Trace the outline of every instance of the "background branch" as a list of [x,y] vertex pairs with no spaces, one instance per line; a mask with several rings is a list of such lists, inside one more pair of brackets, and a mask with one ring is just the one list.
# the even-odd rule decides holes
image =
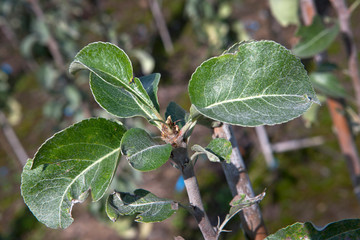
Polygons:
[[[230,164],[226,163],[222,163],[222,165],[228,184],[233,196],[244,194],[251,198],[255,196],[248,174],[247,174],[245,165],[243,160],[235,137],[231,126],[227,124],[221,124],[223,125],[214,129],[213,138],[224,138],[230,141],[233,147],[231,156],[231,160]],[[242,227],[243,227],[246,235],[249,239],[260,240],[264,239],[267,235],[267,231],[264,223],[260,209],[258,203],[251,206],[242,210],[239,214],[241,218]]]
[[360,111],[360,83],[359,66],[357,48],[354,41],[353,33],[351,29],[350,22],[350,10],[348,9],[344,0],[331,0],[332,5],[338,14],[338,18],[340,23],[340,27],[344,43],[348,57],[348,68],[350,77],[351,77],[356,96],[355,95],[357,105],[358,113],[359,115]]
[[1,110],[0,113],[0,125],[6,139],[16,156],[21,166],[24,166],[29,158],[27,154],[17,136],[15,132],[8,121],[5,115]]
[[[331,116],[336,132],[336,133],[341,150],[346,160],[354,189],[354,193],[360,201],[360,160],[357,148],[356,147],[352,133],[351,124],[348,119],[346,115],[346,104],[344,99],[338,99],[327,97],[327,103]],[[352,38],[351,30],[345,28],[349,28],[348,21],[349,14],[348,16],[344,1],[332,1],[333,5],[337,5],[339,9],[336,11],[342,11],[339,14],[340,22],[346,26],[341,27],[342,31],[347,30]],[[315,55],[315,61],[319,64],[326,59],[326,56],[319,54],[317,58]],[[312,18],[311,21],[307,18],[308,14],[303,12],[303,17],[305,25],[310,25],[312,22]],[[350,45],[350,52],[348,52],[350,55],[356,53],[355,45],[351,41]],[[358,79],[352,79],[355,88],[360,87]],[[312,2],[310,11],[316,13],[316,9],[315,5],[312,0]],[[357,96],[358,106],[359,108],[360,94],[359,96],[357,90],[355,89]],[[358,71],[357,67],[352,69],[351,71],[356,71],[357,78],[358,78]],[[354,64],[353,60],[349,60],[349,69],[351,64]],[[357,58],[356,63],[357,65]]]

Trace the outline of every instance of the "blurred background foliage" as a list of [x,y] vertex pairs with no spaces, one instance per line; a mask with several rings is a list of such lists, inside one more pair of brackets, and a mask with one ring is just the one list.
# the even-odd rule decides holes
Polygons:
[[[140,76],[155,72],[162,73],[158,98],[163,112],[169,101],[175,101],[187,110],[190,104],[186,91],[187,83],[196,67],[209,57],[220,54],[235,42],[252,39],[272,39],[291,49],[299,39],[295,36],[297,20],[291,19],[289,25],[284,27],[277,22],[269,10],[274,1],[240,0],[157,0],[161,13],[155,12],[151,6],[155,1],[139,0],[130,1],[100,0],[0,0],[0,109],[6,116],[6,122],[1,121],[0,143],[0,239],[171,239],[179,234],[186,239],[200,239],[201,235],[193,218],[186,212],[181,210],[171,218],[161,223],[149,224],[136,224],[131,217],[124,217],[114,224],[105,217],[102,201],[90,204],[90,200],[74,208],[75,223],[66,230],[51,230],[38,223],[24,204],[19,189],[22,164],[12,149],[4,132],[7,125],[13,128],[28,155],[32,157],[41,143],[57,131],[84,118],[99,116],[111,117],[94,102],[88,86],[87,74],[74,77],[69,75],[67,69],[77,51],[90,42],[99,41],[109,41],[124,49],[133,62],[135,75]],[[266,190],[267,194],[261,205],[265,221],[270,233],[297,221],[311,221],[319,225],[346,218],[358,218],[360,207],[354,194],[344,159],[340,152],[327,108],[319,107],[315,123],[310,128],[306,128],[301,118],[280,126],[266,127],[271,141],[276,142],[322,135],[326,140],[324,145],[275,155],[279,166],[273,171],[269,170],[264,161],[254,129],[234,128],[256,193]],[[168,164],[154,172],[142,174],[133,171],[125,161],[121,161],[117,176],[109,190],[131,191],[138,187],[144,188],[159,196],[187,202],[186,194],[181,188],[175,188],[179,173]],[[218,214],[223,220],[232,197],[219,165],[198,160],[197,173],[205,204],[212,222],[216,225]],[[341,70],[346,68],[342,63],[346,57],[342,50],[340,40],[335,40],[330,47],[331,58],[338,63]],[[198,126],[191,141],[205,145],[211,138],[211,130]],[[232,234],[224,234],[222,239],[242,239],[239,221],[236,217],[226,228],[234,230]],[[139,119],[122,121],[128,126],[142,126],[146,123]],[[347,91],[351,90],[351,83],[346,79],[341,83]],[[167,26],[165,30],[158,26],[158,20],[163,20]],[[168,32],[170,39],[163,39],[160,34]],[[354,33],[360,33],[359,25],[354,24]],[[352,20],[355,24],[360,17],[354,14]],[[166,48],[166,41],[171,41],[172,48]],[[310,70],[313,63],[304,60]],[[319,1],[321,6],[326,5],[328,1]]]

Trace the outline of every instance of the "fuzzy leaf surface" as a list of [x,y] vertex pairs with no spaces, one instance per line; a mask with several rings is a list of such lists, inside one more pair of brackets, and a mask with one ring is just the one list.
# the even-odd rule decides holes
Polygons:
[[339,32],[339,24],[337,23],[332,26],[333,27],[326,28],[322,22],[320,17],[316,16],[314,19],[312,25],[308,26],[300,26],[295,36],[301,37],[300,41],[292,50],[295,55],[301,58],[306,58],[311,57],[327,49],[330,45],[335,39]]
[[154,170],[158,168],[164,164],[169,158],[173,147],[169,144],[160,145],[154,141],[150,135],[144,130],[139,128],[134,128],[127,131],[124,135],[121,141],[121,148],[122,152],[127,158],[131,166],[138,170],[143,171],[149,171]]
[[138,222],[157,222],[162,221],[170,217],[178,208],[178,204],[171,200],[160,198],[156,196],[148,191],[141,189],[136,189],[134,194],[119,192],[115,192],[108,197],[106,205],[106,211],[109,218],[114,221],[121,215],[131,215],[138,214],[136,220]]
[[[88,45],[81,50],[75,57],[74,61],[71,63],[69,71],[73,73],[83,69],[90,71],[90,84],[94,96],[99,105],[112,114],[119,117],[123,117],[142,116],[149,119],[156,119],[156,115],[157,111],[156,107],[139,79],[133,76],[133,69],[129,58],[124,51],[111,43],[96,42]],[[128,109],[132,106],[131,110]]]
[[221,162],[223,161],[230,162],[230,158],[232,151],[232,147],[231,142],[225,139],[221,138],[216,138],[211,141],[208,145],[208,146],[204,148],[199,145],[193,145],[191,149],[196,152],[194,157],[192,157],[192,159],[196,156],[200,154],[205,154],[209,160],[209,161],[216,162]]
[[272,41],[253,41],[236,45],[237,49],[231,48],[231,53],[225,53],[221,56],[212,58],[206,61],[198,67],[192,76],[189,85],[189,94],[192,103],[200,113],[212,119],[236,125],[247,126],[272,125],[286,122],[299,116],[305,112],[313,102],[319,103],[307,74],[299,59],[294,56],[291,52],[282,46]]
[[285,228],[281,229],[274,234],[268,236],[265,240],[286,239],[293,240],[302,239],[336,240],[351,239],[353,240],[360,239],[360,219],[347,219],[332,223],[331,223],[322,228],[315,227],[312,223],[308,222],[304,223],[296,223]]
[[93,201],[97,201],[103,196],[109,185],[116,169],[121,151],[120,145],[121,139],[126,130],[123,126],[116,122],[100,118],[84,120],[56,134],[42,145],[36,154],[33,160],[29,159],[23,170],[21,190],[25,202],[36,218],[47,226],[53,228],[67,228],[73,221],[71,214],[71,209],[75,203],[82,202],[87,198],[90,189]]

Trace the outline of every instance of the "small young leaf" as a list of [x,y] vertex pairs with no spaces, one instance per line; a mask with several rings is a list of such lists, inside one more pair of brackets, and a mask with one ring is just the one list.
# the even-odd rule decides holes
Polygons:
[[271,0],[269,1],[270,5],[270,9],[272,13],[272,14],[275,18],[280,24],[281,26],[285,27],[291,24],[293,24],[297,25],[299,22],[299,13],[298,15],[299,9],[299,0]]
[[157,222],[162,221],[170,217],[178,208],[178,204],[171,200],[160,198],[149,192],[145,190],[141,189],[136,189],[134,194],[119,192],[115,192],[108,197],[106,205],[106,211],[110,219],[114,222],[121,215],[132,215],[138,213],[136,220],[138,222]]
[[[201,153],[206,154],[206,155],[209,160],[209,161],[216,162],[220,162],[225,161],[229,163],[230,162],[230,158],[232,151],[232,147],[231,143],[227,140],[222,138],[217,138],[212,140],[206,148],[201,147],[200,145],[196,145],[192,146],[192,150],[196,152],[194,155],[196,156],[200,154]],[[194,158],[193,156],[192,159]]]
[[360,233],[360,219],[347,219],[332,223],[331,223],[322,228],[315,227],[312,223],[308,222],[304,223],[296,223],[285,228],[281,229],[274,234],[270,235],[264,239],[268,240],[287,239],[293,240],[291,239],[311,239],[332,240],[355,239],[359,239]]
[[265,196],[265,192],[262,193],[252,198],[246,198],[246,195],[244,194],[235,196],[231,202],[230,203],[231,208],[230,208],[229,212],[222,223],[219,227],[219,232],[223,231],[223,229],[228,222],[232,218],[238,213],[245,208],[248,207],[252,206],[252,205],[260,202]]
[[131,166],[138,170],[143,171],[149,171],[154,170],[158,168],[164,164],[169,158],[173,147],[169,144],[162,145],[158,145],[144,129],[134,128],[127,131],[124,135],[121,141],[121,148],[122,152],[127,158]]
[[161,75],[158,73],[155,73],[145,76],[139,78],[143,86],[154,105],[157,110],[159,111],[159,106],[157,94],[158,92],[158,86],[160,79]]
[[121,149],[120,146],[121,139],[126,130],[124,127],[116,122],[100,118],[84,120],[56,134],[42,145],[36,154],[34,160],[29,159],[23,170],[21,190],[25,202],[38,220],[47,226],[53,228],[67,228],[73,221],[71,215],[71,211],[74,204],[85,200],[90,190],[93,201],[97,201],[103,196],[111,181],[118,163]]
[[302,37],[300,41],[292,50],[295,55],[301,58],[306,58],[311,57],[327,49],[330,45],[335,39],[339,32],[339,24],[337,23],[333,25],[333,26],[329,28],[325,28],[324,24],[322,22],[320,17],[316,16],[313,21],[312,25],[308,26],[300,26],[296,34],[296,36]]
[[192,76],[189,85],[189,94],[192,103],[200,113],[212,119],[232,124],[246,126],[271,125],[286,122],[299,116],[307,110],[313,102],[319,103],[306,72],[299,59],[294,56],[291,52],[275,42],[269,41],[261,41],[257,42],[253,41],[237,45],[238,49],[232,53],[226,53],[218,57],[212,58],[206,61],[198,67]]
[[172,121],[174,122],[181,128],[185,125],[187,116],[187,112],[180,106],[174,102],[170,102],[166,110],[165,115],[165,119],[167,119],[169,115],[170,116],[171,116]]
[[318,90],[324,94],[331,97],[340,98],[345,98],[347,95],[345,90],[339,82],[339,81],[335,75],[330,72],[314,72],[310,74],[310,78],[315,89]]
[[206,148],[206,150],[210,151],[216,155],[220,158],[220,161],[223,161],[230,162],[230,158],[232,151],[232,147],[231,142],[225,139],[221,138],[216,138],[211,141]]

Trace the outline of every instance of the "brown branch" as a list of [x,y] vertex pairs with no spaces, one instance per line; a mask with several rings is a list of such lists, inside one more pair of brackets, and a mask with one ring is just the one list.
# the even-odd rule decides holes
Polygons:
[[18,160],[21,165],[24,166],[29,158],[22,145],[13,129],[7,120],[6,116],[5,115],[1,110],[0,113],[0,125],[6,139],[9,144],[10,145]]
[[359,66],[357,48],[355,44],[353,35],[350,24],[350,12],[346,5],[345,0],[331,0],[332,5],[337,12],[340,24],[340,27],[343,39],[348,56],[349,60],[348,61],[349,74],[352,80],[352,81],[356,96],[355,95],[358,110],[358,114],[360,114],[360,81]]
[[160,8],[159,4],[157,0],[148,0],[151,11],[154,18],[155,19],[155,23],[159,32],[160,36],[165,48],[166,52],[169,53],[173,52],[174,48],[173,49],[173,44],[164,18]]
[[189,201],[191,205],[192,209],[192,213],[194,216],[203,235],[204,239],[209,240],[213,240],[217,239],[217,234],[213,226],[212,226],[204,209],[196,176],[195,175],[193,165],[188,156],[186,145],[184,142],[183,146],[175,148],[172,153],[172,159],[177,166],[181,171],[182,175],[184,179],[185,185],[188,195]]
[[314,0],[300,0],[300,6],[302,14],[304,24],[308,26],[309,24],[310,26],[316,14],[316,10],[315,5],[313,1]]
[[[230,164],[222,163],[222,165],[228,184],[233,196],[244,194],[249,197],[254,197],[255,195],[253,191],[252,186],[247,173],[246,168],[240,153],[237,142],[234,136],[231,126],[227,124],[223,124],[222,126],[214,128],[213,138],[224,138],[230,141],[233,147],[231,156],[231,160]],[[262,240],[267,236],[267,232],[262,216],[260,209],[258,204],[254,204],[240,212],[239,213],[241,219],[242,225],[246,234],[249,239],[258,240]]]
[[275,169],[277,164],[276,163],[273,153],[272,145],[269,140],[266,130],[264,126],[259,126],[255,128],[257,134],[261,149],[265,158],[265,160],[268,166],[268,168],[273,169]]
[[360,200],[360,160],[359,156],[352,134],[351,128],[350,128],[348,119],[346,117],[345,105],[345,101],[342,101],[338,99],[327,98],[327,102],[332,118],[335,128],[341,150],[346,159],[352,182],[354,187],[354,191],[358,199]]
[[[61,72],[65,72],[65,66],[63,57],[60,51],[58,43],[56,41],[51,34],[49,34],[47,42],[47,46],[54,60],[56,66]],[[39,0],[26,0],[31,4],[32,8],[32,9],[36,16],[39,21],[45,22],[45,17],[43,12],[38,1]]]

